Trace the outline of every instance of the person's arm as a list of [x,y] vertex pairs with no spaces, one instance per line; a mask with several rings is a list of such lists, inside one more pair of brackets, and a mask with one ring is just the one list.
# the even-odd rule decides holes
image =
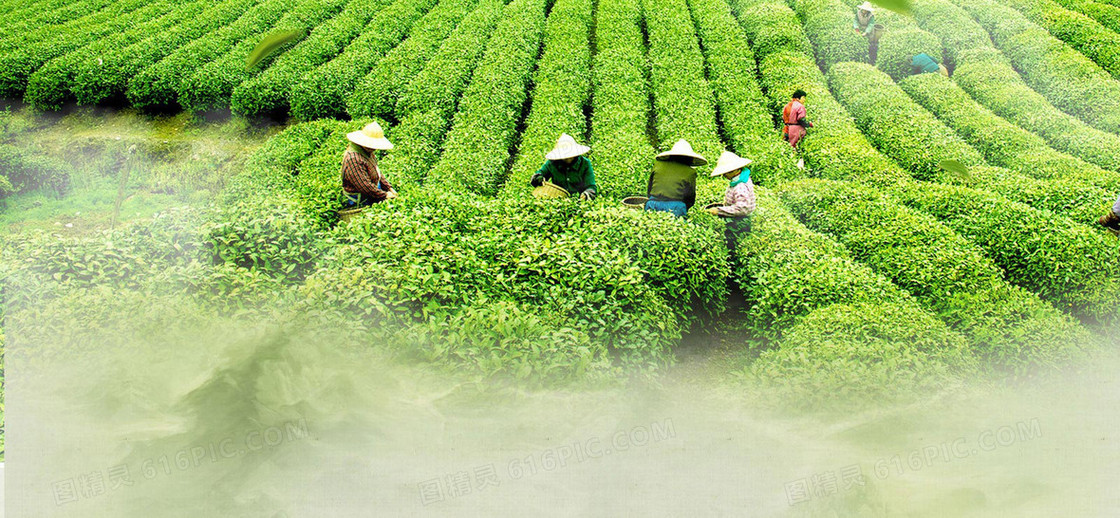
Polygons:
[[530,183],[531,187],[537,187],[543,185],[544,181],[552,179],[551,161],[546,160],[539,169],[531,178]]
[[379,163],[376,157],[372,157],[371,163],[371,167],[375,170],[379,183],[383,190],[387,192],[395,190],[385,175],[380,171],[379,167]]
[[875,18],[873,13],[869,18],[866,29],[863,31],[863,35],[866,37],[871,35],[874,30],[875,22]]
[[368,164],[365,159],[355,153],[349,152],[344,154],[343,165],[343,175],[346,182],[358,192],[365,194],[379,201],[385,199],[386,193],[373,184],[370,177]]

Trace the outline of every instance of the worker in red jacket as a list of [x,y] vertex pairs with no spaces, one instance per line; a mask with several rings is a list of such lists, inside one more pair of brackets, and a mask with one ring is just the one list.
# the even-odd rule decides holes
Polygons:
[[784,125],[783,133],[791,145],[796,148],[799,141],[806,134],[807,128],[814,126],[806,118],[807,114],[804,104],[805,99],[807,95],[804,90],[797,89],[792,96],[791,100],[784,108],[782,114]]

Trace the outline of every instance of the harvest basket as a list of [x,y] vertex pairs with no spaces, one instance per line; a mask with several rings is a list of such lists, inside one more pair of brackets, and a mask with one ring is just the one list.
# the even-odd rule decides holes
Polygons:
[[337,212],[339,216],[341,221],[348,221],[353,218],[359,215],[363,212],[363,208],[355,207],[356,208],[344,209]]
[[722,206],[723,206],[723,204],[718,202],[712,202],[714,203],[709,203],[704,206],[704,210],[715,208]]
[[569,192],[555,184],[554,184],[546,180],[541,186],[535,188],[532,192],[533,196],[538,199],[551,199],[564,198],[569,196]]
[[872,31],[869,37],[869,40],[877,42],[882,36],[885,31],[885,27],[881,24],[876,23],[874,26]]
[[643,196],[632,196],[623,199],[622,203],[625,207],[633,209],[644,209],[645,204],[648,200],[648,198]]

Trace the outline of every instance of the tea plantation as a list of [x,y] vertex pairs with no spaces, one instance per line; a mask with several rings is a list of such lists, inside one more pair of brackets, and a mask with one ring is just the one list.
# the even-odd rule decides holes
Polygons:
[[[47,113],[91,105],[164,116],[177,113],[284,121],[284,129],[256,150],[214,199],[88,237],[26,232],[2,243],[4,338],[13,344],[65,339],[81,344],[82,331],[115,313],[143,317],[146,299],[208,315],[283,311],[349,331],[355,343],[484,381],[512,378],[534,386],[652,374],[671,366],[685,336],[714,332],[736,355],[735,375],[749,389],[777,390],[810,405],[840,394],[879,400],[952,387],[979,376],[1020,379],[1075,366],[1109,345],[1120,321],[1120,245],[1095,219],[1109,211],[1120,186],[1120,10],[1092,0],[914,0],[906,15],[880,9],[876,16],[887,29],[872,65],[867,41],[851,27],[856,0],[224,0],[216,2],[0,0],[0,98]],[[748,234],[732,249],[724,239],[724,222],[700,209],[722,198],[727,183],[701,166],[696,206],[686,218],[628,209],[619,200],[644,193],[653,155],[684,138],[713,164],[725,148],[750,159],[759,202]],[[340,161],[348,133],[377,120],[395,146],[380,164],[401,195],[342,222]],[[562,132],[589,146],[601,194],[595,201],[533,199],[528,181]],[[5,126],[0,135],[0,197],[68,189],[66,158],[11,144]],[[781,111],[796,89],[805,89],[811,128],[795,152],[781,137]],[[262,37],[293,30],[300,36],[249,69],[245,61]],[[911,74],[910,58],[923,51],[945,65],[952,75]],[[967,175],[942,169],[944,159],[962,162]]]

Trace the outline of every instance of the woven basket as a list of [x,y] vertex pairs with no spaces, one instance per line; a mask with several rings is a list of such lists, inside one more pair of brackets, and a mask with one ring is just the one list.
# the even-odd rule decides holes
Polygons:
[[359,207],[360,208],[353,208],[337,211],[341,221],[348,221],[353,218],[363,213],[363,209]]
[[873,29],[869,37],[871,41],[879,41],[885,31],[885,26],[877,23],[873,27]]
[[625,207],[633,209],[644,209],[645,204],[648,200],[648,197],[638,196],[633,196],[622,199],[622,203]]
[[533,196],[538,199],[552,199],[565,198],[569,196],[569,192],[566,190],[550,182],[546,181],[540,186],[535,188],[532,192]]

